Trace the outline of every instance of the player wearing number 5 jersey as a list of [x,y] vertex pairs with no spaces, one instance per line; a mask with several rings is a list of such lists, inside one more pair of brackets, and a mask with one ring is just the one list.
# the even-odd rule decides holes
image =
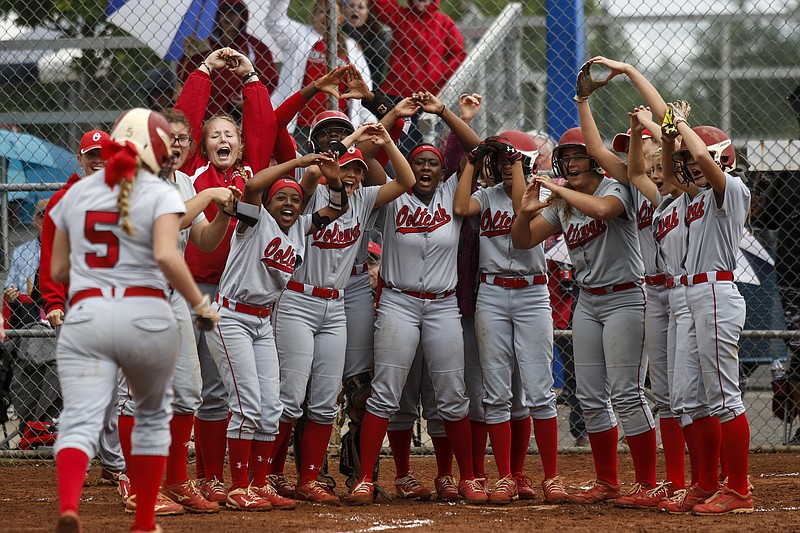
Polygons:
[[[454,209],[459,215],[480,217],[479,286],[475,315],[475,326],[483,384],[485,416],[499,477],[489,497],[491,503],[510,503],[518,494],[517,480],[524,475],[511,469],[512,411],[518,404],[526,407],[534,419],[535,435],[545,473],[543,488],[546,501],[553,503],[567,502],[568,496],[557,474],[558,435],[552,373],[553,351],[553,324],[547,282],[545,257],[541,244],[527,250],[517,250],[512,245],[510,234],[514,213],[512,202],[512,180],[519,181],[517,188],[523,190],[525,177],[532,177],[537,153],[532,140],[522,132],[510,131],[488,139],[470,153],[457,190]],[[489,172],[496,186],[480,189],[469,197],[475,169],[483,167],[485,159],[489,161]],[[514,395],[511,384],[516,381],[522,384],[522,391]]]
[[[274,334],[270,318],[272,308],[296,267],[303,262],[305,234],[321,230],[347,210],[347,199],[338,177],[338,160],[330,155],[312,154],[263,170],[246,183],[243,201],[258,207],[258,216],[248,223],[238,222],[231,244],[231,251],[222,275],[214,307],[219,310],[221,317],[218,327],[205,336],[226,391],[231,414],[227,427],[227,439],[232,480],[226,503],[229,509],[255,511],[294,507],[294,501],[279,496],[267,481],[268,463],[278,432],[278,423],[283,409],[280,400],[280,375]],[[332,188],[342,193],[332,194],[329,203],[312,214],[301,215],[303,191],[296,181],[281,176],[312,164],[320,165]],[[263,202],[266,209],[261,208],[263,191],[267,193]]]
[[[559,231],[563,231],[574,267],[574,279],[581,289],[573,320],[577,392],[588,430],[597,477],[594,487],[584,493],[572,496],[575,503],[595,503],[621,497],[617,468],[617,422],[614,410],[618,411],[631,450],[636,476],[635,492],[644,492],[655,485],[656,447],[653,418],[645,398],[643,386],[647,363],[643,350],[645,297],[641,284],[643,267],[636,234],[635,215],[629,191],[616,181],[604,177],[596,163],[587,153],[579,127],[564,133],[553,155],[553,167],[559,175],[566,178],[567,184],[561,187],[546,177],[539,177],[526,190],[512,228],[512,237],[515,248],[531,248]],[[539,200],[540,187],[545,187],[553,193],[546,203]]]
[[[306,237],[304,263],[297,268],[277,304],[275,327],[282,334],[276,339],[279,356],[281,380],[280,397],[284,409],[281,419],[281,439],[289,437],[293,422],[301,417],[305,400],[308,419],[302,435],[300,470],[295,497],[300,500],[336,505],[339,501],[316,482],[319,470],[324,460],[334,419],[338,412],[337,400],[341,387],[347,341],[344,294],[360,244],[366,233],[368,220],[374,220],[375,211],[400,196],[414,184],[411,169],[383,126],[379,124],[365,124],[344,140],[345,146],[369,140],[387,149],[398,178],[381,186],[360,187],[368,168],[360,150],[352,146],[339,158],[339,174],[351,208],[334,223],[309,233]],[[317,189],[310,198],[306,211],[313,211],[327,204],[335,193],[331,187]],[[306,173],[302,182],[305,189],[311,173]],[[274,464],[276,474],[283,471],[283,465]]]
[[116,389],[118,367],[125,374],[137,403],[130,469],[137,480],[138,503],[133,531],[156,531],[154,508],[169,446],[170,386],[178,356],[178,334],[174,315],[165,294],[169,284],[184,295],[209,327],[218,319],[210,309],[208,297],[201,294],[178,250],[177,237],[184,204],[172,186],[153,174],[169,163],[170,125],[163,116],[146,109],[134,109],[122,115],[102,148],[107,168],[75,184],[51,213],[57,229],[53,246],[52,273],[55,282],[70,282],[70,307],[59,339],[57,353],[64,405],[56,451],[60,515],[56,531],[80,531],[77,510],[87,464],[95,453],[104,410]]

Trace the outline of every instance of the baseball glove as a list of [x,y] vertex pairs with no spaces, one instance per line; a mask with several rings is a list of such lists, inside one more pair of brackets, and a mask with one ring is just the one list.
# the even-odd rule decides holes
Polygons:
[[662,135],[662,139],[666,142],[674,142],[679,134],[677,127],[678,122],[687,122],[687,118],[691,110],[691,106],[688,102],[682,101],[678,101],[667,105],[667,110],[661,125]]
[[197,305],[193,307],[195,314],[195,325],[202,331],[209,331],[215,327],[219,319],[219,315],[211,308],[210,301],[210,297],[207,295],[203,295],[201,302]]
[[607,84],[608,80],[597,81],[592,78],[590,69],[591,69],[592,62],[586,62],[580,69],[576,79],[576,95],[575,99],[581,101],[586,101],[593,92]]

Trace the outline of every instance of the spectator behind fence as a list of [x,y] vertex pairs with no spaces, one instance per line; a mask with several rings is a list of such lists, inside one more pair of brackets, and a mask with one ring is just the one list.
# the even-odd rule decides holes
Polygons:
[[[315,0],[312,15],[312,25],[301,24],[288,17],[289,0],[275,0],[264,21],[265,28],[281,47],[285,61],[282,65],[277,89],[272,95],[272,105],[276,108],[303,87],[323,76],[328,69],[326,62],[326,33],[328,4],[326,0]],[[312,122],[317,115],[327,109],[326,94],[318,93],[301,110],[298,116],[290,121],[287,128],[301,147],[305,145]],[[371,73],[366,57],[355,41],[339,31],[337,35],[337,59],[335,67],[353,63],[361,74],[368,87],[372,88]],[[358,99],[338,101],[338,110],[347,114],[355,127],[374,118]],[[341,28],[345,21],[337,3],[337,27]],[[344,93],[347,89],[343,82],[339,87],[339,92]]]
[[[372,0],[369,11],[392,30],[392,39],[388,71],[380,89],[396,104],[404,97],[416,92],[429,91],[436,96],[466,57],[463,37],[452,18],[439,11],[439,0],[408,0],[409,7],[401,7],[396,0]],[[416,125],[419,115],[412,117],[408,136],[403,138],[401,148],[406,153],[422,141],[422,135]]]
[[159,112],[163,112],[172,108],[176,99],[177,77],[171,69],[166,67],[151,69],[146,71],[146,76],[142,86],[146,107]]
[[[178,64],[178,75],[183,82],[202,64],[205,57],[212,51],[227,47],[238,50],[249,59],[263,84],[272,94],[278,83],[278,72],[275,66],[272,53],[266,44],[246,31],[249,12],[243,0],[219,0],[214,29],[211,36],[207,40],[188,39],[184,44],[185,55]],[[234,117],[237,121],[241,120],[242,100],[240,76],[230,69],[215,69],[211,79],[212,87],[212,97],[209,101],[205,117],[209,118],[216,115],[228,114]]]
[[391,33],[387,27],[383,26],[369,10],[369,0],[346,0],[344,11],[346,22],[342,29],[344,33],[356,41],[361,48],[368,62],[374,86],[379,87],[385,78],[387,62],[390,52],[389,44],[391,39]]
[[[50,337],[24,337],[17,337],[13,342],[13,379],[11,385],[11,400],[21,421],[22,440],[20,444],[21,449],[28,449],[31,445],[53,443],[46,440],[35,440],[49,431],[50,426],[58,416],[61,406],[61,400],[55,356],[55,339]],[[10,309],[9,326],[13,328],[28,328],[42,331],[51,329],[44,314],[42,297],[38,289],[38,276],[41,246],[41,233],[47,201],[42,201],[37,205],[33,219],[36,237],[20,245],[14,250],[4,292],[4,300]]]

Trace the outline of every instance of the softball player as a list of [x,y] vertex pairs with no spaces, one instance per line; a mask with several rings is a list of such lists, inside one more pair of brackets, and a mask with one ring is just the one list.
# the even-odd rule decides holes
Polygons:
[[[208,188],[234,186],[243,192],[245,182],[253,173],[268,167],[276,136],[276,118],[272,109],[269,95],[247,57],[229,48],[224,48],[211,53],[199,68],[188,77],[175,107],[184,112],[190,123],[194,149],[181,170],[190,176],[195,191],[200,192]],[[196,414],[195,427],[195,439],[198,456],[197,467],[198,482],[206,498],[223,504],[226,500],[223,478],[228,420],[227,394],[202,332],[195,330],[202,377],[202,403]],[[242,95],[244,99],[241,130],[233,119],[227,115],[216,116],[203,123],[211,93],[211,77],[213,72],[235,64],[235,72],[243,81]],[[195,279],[205,293],[215,294],[228,255],[235,222],[231,221],[226,238],[212,253],[206,253],[189,242],[185,256]],[[204,212],[209,221],[218,215],[217,207],[209,205]]]
[[[474,478],[471,454],[471,434],[468,416],[469,403],[465,393],[463,340],[455,295],[457,242],[462,218],[452,211],[457,180],[442,181],[443,157],[434,146],[423,144],[413,149],[408,158],[417,181],[409,194],[403,195],[385,207],[384,241],[380,274],[382,285],[375,330],[375,374],[372,394],[367,402],[367,412],[362,427],[361,453],[362,465],[361,479],[351,492],[350,501],[355,504],[371,504],[374,490],[372,474],[391,415],[398,410],[399,400],[418,346],[421,342],[435,391],[438,410],[457,460],[461,477],[458,490],[470,503],[484,503],[488,499],[482,487]],[[424,95],[420,102],[422,109],[440,114],[454,131],[470,128],[431,95]]]
[[[314,154],[269,168],[257,174],[245,186],[244,202],[260,206],[262,191],[268,190],[264,204],[252,226],[239,222],[231,244],[231,252],[221,279],[214,307],[220,310],[221,318],[218,327],[207,335],[207,340],[226,389],[231,412],[227,433],[232,484],[228,492],[226,506],[236,510],[258,511],[294,507],[294,501],[279,496],[267,479],[269,463],[283,408],[280,399],[280,372],[273,328],[269,319],[273,304],[289,281],[290,276],[305,255],[304,236],[309,233],[331,231],[327,226],[347,210],[348,202],[339,178],[338,160],[330,154]],[[312,214],[300,216],[303,190],[295,180],[281,177],[300,166],[306,167],[317,163],[329,181],[332,192],[327,203]],[[256,464],[248,465],[251,456],[256,459]]]
[[[94,455],[105,409],[117,386],[116,371],[120,367],[127,377],[138,405],[133,440],[133,453],[129,467],[136,480],[138,503],[133,531],[156,531],[154,507],[169,448],[170,386],[178,355],[178,333],[174,316],[166,299],[167,281],[186,297],[210,327],[218,318],[192,279],[176,245],[179,223],[185,209],[179,194],[169,185],[154,175],[169,162],[170,126],[163,116],[143,108],[128,111],[117,120],[109,141],[102,145],[108,167],[74,185],[52,212],[56,229],[51,272],[56,283],[70,281],[70,308],[59,339],[57,353],[64,403],[56,449],[60,513],[56,531],[80,531],[77,510],[88,459]],[[97,334],[103,331],[114,331],[114,336]]]
[[[693,514],[705,515],[753,512],[753,501],[747,474],[750,432],[738,382],[738,341],[745,319],[746,305],[734,282],[732,273],[736,267],[736,251],[741,240],[750,205],[750,191],[739,177],[732,174],[736,168],[736,158],[731,139],[723,131],[710,126],[690,127],[686,121],[684,106],[673,106],[663,121],[674,129],[683,137],[680,149],[671,157],[679,165],[679,177],[683,182],[696,184],[701,190],[687,206],[685,221],[688,235],[686,256],[684,262],[687,274],[680,279],[684,285],[687,305],[692,316],[690,335],[696,339],[702,377],[711,416],[695,418],[693,425],[698,446],[699,480],[682,498],[683,508],[693,505]],[[727,457],[728,483],[719,489],[719,468],[720,446]]]
[[[275,327],[282,333],[276,340],[280,363],[282,416],[281,433],[288,434],[294,421],[301,417],[305,400],[308,419],[303,432],[301,446],[301,468],[295,492],[296,499],[318,503],[339,504],[338,498],[326,491],[317,481],[319,469],[324,460],[334,419],[338,411],[337,400],[341,387],[345,363],[346,323],[343,297],[360,243],[369,241],[363,238],[376,210],[397,198],[413,186],[413,175],[409,166],[382,125],[365,125],[344,141],[345,146],[370,138],[388,150],[398,178],[380,187],[359,187],[368,167],[359,149],[351,146],[339,159],[341,180],[350,202],[350,210],[332,226],[309,234],[306,240],[304,262],[294,273],[277,304]],[[328,189],[318,188],[309,201],[307,209],[314,210],[327,203],[331,194]]]
[[[526,133],[510,131],[485,141],[469,155],[457,189],[454,209],[457,215],[480,217],[480,285],[475,315],[475,327],[485,395],[485,418],[499,475],[489,498],[492,503],[507,504],[518,497],[517,480],[523,478],[522,472],[511,472],[511,428],[512,406],[523,405],[527,416],[533,415],[536,438],[545,472],[545,479],[542,485],[546,501],[550,503],[567,502],[568,496],[557,474],[557,453],[558,441],[556,404],[552,373],[553,347],[553,325],[547,283],[545,256],[541,243],[529,250],[517,250],[512,247],[510,232],[514,214],[512,203],[512,181],[518,181],[518,189],[523,190],[526,176],[531,179],[535,170],[536,146]],[[496,181],[494,186],[481,189],[469,196],[476,164],[480,165],[488,155],[489,175]],[[514,396],[511,385],[517,380],[523,389]]]
[[[635,227],[635,215],[629,191],[616,181],[604,177],[595,161],[588,157],[579,127],[564,133],[553,155],[553,166],[558,175],[567,178],[567,185],[559,186],[547,177],[538,177],[521,196],[521,207],[512,226],[512,243],[519,248],[531,248],[551,235],[563,230],[574,266],[574,279],[581,289],[573,320],[577,395],[583,408],[597,475],[596,483],[589,491],[570,497],[575,503],[594,503],[620,498],[617,468],[617,424],[614,409],[618,412],[626,434],[634,464],[638,491],[655,485],[655,433],[652,415],[644,396],[643,383],[647,362],[643,349],[645,296],[641,284],[643,269]],[[541,187],[546,187],[558,201],[538,199]],[[532,214],[544,208],[534,219]]]

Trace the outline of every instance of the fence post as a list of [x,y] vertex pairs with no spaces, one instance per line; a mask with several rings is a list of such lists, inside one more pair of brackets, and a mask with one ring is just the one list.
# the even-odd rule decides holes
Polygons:
[[547,88],[548,133],[558,139],[565,130],[578,125],[577,107],[573,101],[575,76],[585,59],[584,0],[546,0]]

